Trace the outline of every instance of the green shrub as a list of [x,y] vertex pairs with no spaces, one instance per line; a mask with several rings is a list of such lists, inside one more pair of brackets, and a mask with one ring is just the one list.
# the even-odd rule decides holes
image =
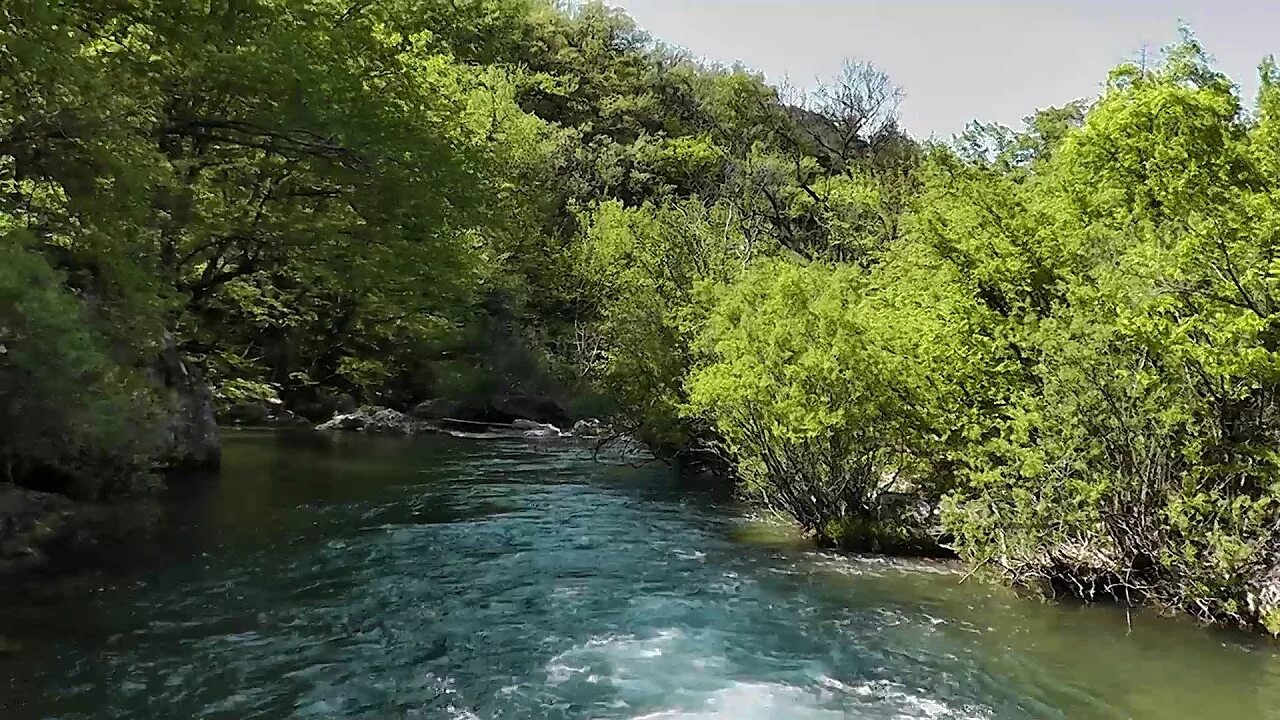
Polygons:
[[852,518],[874,517],[876,496],[889,486],[923,478],[917,461],[930,434],[924,426],[928,403],[920,394],[919,376],[884,344],[894,334],[885,327],[862,270],[772,261],[759,264],[718,296],[703,340],[710,362],[694,371],[688,383],[690,400],[686,412],[710,420],[736,464],[748,495],[795,518],[805,530],[822,536]]
[[[1280,211],[1276,173],[1258,141],[1275,121],[1264,112],[1258,125],[1247,125],[1229,81],[1211,70],[1197,45],[1188,40],[1157,70],[1122,66],[1080,127],[1066,132],[1049,158],[1013,173],[939,157],[913,224],[918,250],[950,268],[956,294],[977,355],[991,371],[991,382],[975,386],[971,441],[957,454],[964,482],[948,503],[945,519],[963,556],[1002,571],[1015,582],[1049,586],[1087,597],[1103,595],[1188,611],[1204,619],[1252,623],[1245,610],[1249,585],[1274,559],[1280,535],[1280,358],[1277,354],[1280,284],[1275,268]],[[972,374],[959,363],[937,367],[946,382],[972,385]]]

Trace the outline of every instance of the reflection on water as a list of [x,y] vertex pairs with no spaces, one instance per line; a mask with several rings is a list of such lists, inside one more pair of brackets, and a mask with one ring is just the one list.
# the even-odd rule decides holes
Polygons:
[[0,718],[734,718],[1280,718],[1280,664],[1273,647],[1245,636],[1206,631],[1184,622],[1135,615],[1131,632],[1122,610],[1045,605],[969,579],[950,566],[824,555],[750,519],[722,498],[681,487],[664,468],[598,464],[583,450],[441,438],[391,439],[240,432],[229,436],[225,470],[217,483],[192,480],[175,491],[162,541],[116,553],[104,570],[55,599],[6,598],[0,605],[0,633],[23,645],[21,654],[0,658]]

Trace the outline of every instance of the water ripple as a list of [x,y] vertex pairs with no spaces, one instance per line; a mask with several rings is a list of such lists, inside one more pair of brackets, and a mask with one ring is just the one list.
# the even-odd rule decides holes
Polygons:
[[[242,438],[228,447],[228,470],[205,514],[175,529],[172,552],[150,564],[118,568],[119,580],[106,592],[73,593],[59,605],[22,605],[2,613],[28,629],[0,629],[37,647],[20,662],[0,661],[0,718],[366,718],[603,720],[649,718],[796,719],[1169,717],[1263,717],[1280,683],[1273,652],[1237,638],[1218,643],[1181,624],[1127,637],[1114,614],[1050,608],[962,578],[955,566],[842,556],[814,551],[710,495],[683,490],[663,469],[596,463],[580,449],[536,450],[518,443],[350,441],[335,449],[291,445],[271,436]],[[1217,671],[1203,674],[1208,657]]]

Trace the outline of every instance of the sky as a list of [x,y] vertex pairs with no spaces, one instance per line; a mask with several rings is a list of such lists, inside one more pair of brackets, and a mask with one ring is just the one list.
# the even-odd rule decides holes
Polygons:
[[881,68],[907,93],[902,109],[902,125],[915,136],[948,138],[974,119],[1016,126],[1036,109],[1098,94],[1110,68],[1150,47],[1153,54],[1177,38],[1179,23],[1188,24],[1224,72],[1240,85],[1247,103],[1256,96],[1258,63],[1268,54],[1280,54],[1280,2],[1265,0],[778,0],[608,0],[621,7],[656,38],[710,60],[726,63],[737,61],[764,73],[771,83],[787,79],[802,88],[836,73],[846,57],[867,60]]

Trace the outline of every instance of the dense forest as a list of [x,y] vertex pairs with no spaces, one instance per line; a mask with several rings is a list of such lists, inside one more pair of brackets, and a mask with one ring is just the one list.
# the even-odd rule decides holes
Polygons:
[[918,142],[896,124],[901,92],[876,67],[857,61],[809,91],[774,87],[746,68],[713,66],[645,35],[625,14],[594,3],[564,9],[542,0],[19,0],[0,7],[0,452],[5,481],[95,499],[138,490],[174,453],[164,428],[183,399],[174,372],[206,383],[222,412],[253,402],[279,403],[317,421],[346,400],[404,408],[431,400],[463,403],[515,387],[529,396],[553,396],[567,419],[604,414],[661,458],[716,473],[753,501],[789,516],[814,537],[852,549],[918,550],[884,499],[905,494],[938,509],[939,541],[982,572],[1044,591],[1143,603],[1215,622],[1280,631],[1280,68],[1264,60],[1257,107],[1247,106],[1190,33],[1158,61],[1117,66],[1096,97],[1038,111],[1019,129],[976,123],[950,142]]

